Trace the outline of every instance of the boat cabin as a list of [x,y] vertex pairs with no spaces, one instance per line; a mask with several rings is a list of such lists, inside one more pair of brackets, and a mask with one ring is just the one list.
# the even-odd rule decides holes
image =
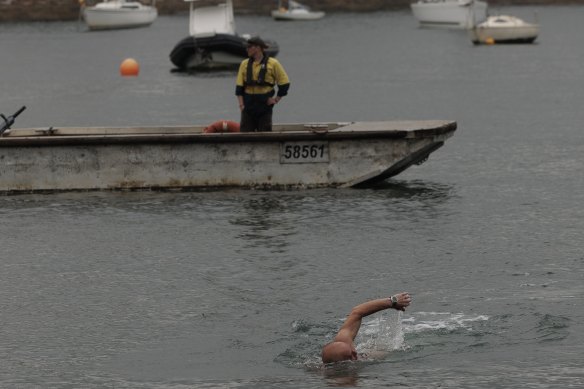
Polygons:
[[[227,0],[219,4],[211,5],[197,6],[202,0],[184,0],[190,4],[189,27],[189,34],[195,37],[212,36],[218,34],[235,34],[235,25],[232,0]],[[208,1],[203,1],[203,3],[208,4]]]

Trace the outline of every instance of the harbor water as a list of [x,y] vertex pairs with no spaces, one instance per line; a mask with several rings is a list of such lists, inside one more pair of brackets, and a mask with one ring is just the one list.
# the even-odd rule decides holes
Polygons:
[[[276,108],[275,122],[370,121],[430,119],[457,120],[459,130],[421,166],[415,166],[377,188],[270,191],[232,189],[183,192],[94,192],[0,196],[0,388],[318,388],[336,386],[371,388],[584,388],[584,250],[584,66],[584,8],[573,5],[490,9],[541,23],[541,34],[534,45],[474,46],[464,31],[420,29],[409,11],[330,15],[313,23],[278,23],[265,16],[236,16],[237,30],[276,40],[282,49],[278,57],[292,78],[290,93]],[[174,45],[188,34],[188,15],[161,16],[148,28],[93,33],[77,22],[0,24],[0,112],[8,115],[27,105],[14,127],[110,126],[208,124],[220,119],[239,120],[233,72],[190,74],[173,72],[168,56]],[[371,358],[327,367],[320,363],[320,348],[333,337],[354,304],[406,290],[414,299],[407,312],[387,311],[365,318],[358,340],[359,351],[369,353]],[[130,56],[140,63],[139,77],[120,77],[119,64]]]

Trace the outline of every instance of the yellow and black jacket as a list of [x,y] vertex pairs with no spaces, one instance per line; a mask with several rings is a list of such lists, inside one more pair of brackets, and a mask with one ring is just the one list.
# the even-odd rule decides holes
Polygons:
[[275,86],[278,87],[277,95],[281,97],[287,95],[290,84],[288,76],[280,62],[273,57],[264,56],[263,60],[258,63],[249,58],[243,61],[239,68],[236,83],[236,96],[254,95],[256,97],[265,96],[265,99],[273,96],[275,92]]

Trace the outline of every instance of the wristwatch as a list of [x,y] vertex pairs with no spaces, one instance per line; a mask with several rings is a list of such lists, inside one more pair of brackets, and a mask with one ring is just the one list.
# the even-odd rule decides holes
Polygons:
[[397,296],[396,295],[392,295],[390,298],[391,304],[392,309],[398,302]]

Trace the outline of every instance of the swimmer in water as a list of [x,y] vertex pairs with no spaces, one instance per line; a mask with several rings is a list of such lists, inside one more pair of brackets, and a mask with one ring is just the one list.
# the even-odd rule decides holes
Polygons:
[[335,337],[332,342],[325,345],[322,350],[322,362],[329,363],[350,360],[358,360],[358,355],[354,344],[354,340],[360,328],[362,322],[362,318],[383,310],[391,308],[403,311],[411,304],[411,296],[406,291],[387,298],[372,300],[361,304],[354,307]]

